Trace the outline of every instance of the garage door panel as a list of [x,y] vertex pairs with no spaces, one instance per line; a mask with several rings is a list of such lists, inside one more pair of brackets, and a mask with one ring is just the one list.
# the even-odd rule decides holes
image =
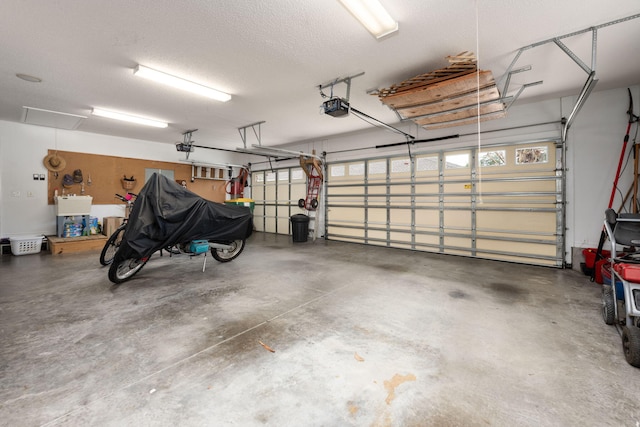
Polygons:
[[[404,156],[365,160],[353,170],[368,172],[368,182],[364,181],[354,187],[331,188],[332,183],[356,183],[349,173],[349,165],[361,162],[342,163],[341,175],[329,183],[329,226],[336,221],[361,226],[365,233],[363,243],[382,244],[392,247],[408,247],[413,249],[536,264],[561,266],[563,262],[561,252],[563,236],[556,236],[557,230],[563,230],[562,202],[563,176],[560,162],[556,162],[556,153],[563,153],[554,140],[490,147],[458,149],[416,155],[412,160]],[[347,210],[334,204],[346,205],[344,197],[331,198],[331,194],[353,196],[353,204],[362,202],[360,210]]]
[[364,214],[364,208],[337,207],[329,208],[329,217],[332,222],[354,222],[359,224],[363,224],[365,219]]
[[452,197],[445,197],[445,200],[443,202],[445,209],[449,208],[450,209],[471,209],[472,206],[471,201],[469,198],[450,196]]
[[276,218],[272,217],[265,217],[264,222],[264,231],[270,233],[276,233]]
[[440,196],[439,189],[439,185],[415,185],[415,198],[417,203],[438,203]]
[[367,188],[367,193],[370,195],[385,195],[389,192],[386,185],[369,185]]
[[417,211],[426,210],[438,210],[439,206],[439,201],[424,201],[420,198],[416,198],[415,206]]
[[368,234],[367,232],[368,239],[379,240],[385,241],[386,243],[387,237],[387,233],[386,231],[376,230],[368,230]]
[[262,204],[256,204],[254,207],[254,217],[253,221],[256,231],[264,231],[264,208]]
[[415,242],[418,244],[429,245],[427,246],[435,247],[437,248],[440,244],[440,238],[438,235],[434,235],[416,234],[415,238]]
[[332,188],[331,194],[332,196],[341,195],[347,195],[364,196],[364,191],[362,187],[360,186],[352,187],[348,186],[350,187],[338,187]]
[[337,205],[344,205],[355,206],[363,208],[365,203],[365,199],[364,196],[360,196],[346,195],[348,196],[336,197],[331,197],[332,204]]
[[404,194],[411,194],[412,190],[412,186],[408,182],[405,186],[405,184],[398,185],[398,184],[390,186],[390,193],[391,195]]
[[390,220],[394,227],[398,227],[402,226],[409,227],[411,226],[412,211],[409,209],[395,209],[390,212]]
[[275,203],[276,199],[277,199],[276,194],[276,186],[274,185],[269,185],[265,186],[265,200],[268,202]]
[[289,234],[290,228],[290,222],[289,217],[284,218],[280,217],[277,220],[277,232],[280,234]]
[[554,242],[550,242],[550,244],[540,244],[515,242],[511,241],[509,242],[490,240],[478,239],[476,246],[478,250],[485,250],[498,251],[512,253],[517,253],[551,257],[555,257],[556,253]]
[[440,218],[440,212],[436,210],[416,210],[415,216],[416,226],[429,226],[427,225],[435,226],[439,226]]
[[385,209],[368,209],[368,220],[369,224],[381,224],[383,225],[387,223],[387,210]]
[[472,249],[472,242],[471,238],[448,236],[445,235],[444,240],[444,246],[450,248],[448,251],[454,248],[463,249],[469,249],[469,253]]
[[339,227],[333,227],[329,226],[329,234],[333,236],[339,236],[356,237],[360,239],[364,239],[364,230],[359,228]]
[[289,204],[290,197],[289,192],[289,185],[287,184],[280,184],[276,186],[277,190],[277,197],[273,197],[275,198],[277,204]]
[[296,183],[292,184],[291,185],[291,197],[293,200],[297,200],[301,198],[306,198],[306,184]]
[[472,226],[472,212],[459,210],[457,211],[452,210],[444,212],[443,224],[445,228],[456,229],[460,229],[471,230]]
[[270,217],[275,217],[276,215],[276,207],[271,205],[264,206],[265,216]]
[[512,200],[507,200],[503,203],[494,203],[489,207],[485,204],[480,206],[485,211],[489,211],[489,209],[496,211],[501,211],[505,212],[505,215],[509,215],[513,212],[517,212],[518,210],[525,211],[533,211],[536,213],[543,210],[550,211],[555,209],[554,205],[546,203],[534,201],[526,202],[520,202],[510,199]]
[[482,182],[480,196],[482,192],[487,193],[500,193],[523,192],[531,193],[532,192],[556,192],[556,183],[552,180],[541,180],[537,181],[520,181],[488,182]]
[[545,212],[541,213],[531,212],[517,212],[485,211],[476,213],[477,226],[478,230],[494,230],[498,229],[508,231],[522,231],[544,233],[555,233],[556,229],[555,220],[556,213],[552,212]]
[[298,199],[306,197],[306,174],[299,166],[266,171],[251,171],[252,179],[251,198],[255,201],[254,214],[254,223],[257,231],[261,231],[282,234],[291,234],[289,219],[291,215],[306,212],[298,207]]
[[410,209],[412,205],[410,198],[405,198],[397,197],[390,200],[390,209],[395,210]]
[[557,237],[554,232],[550,232],[544,233],[538,230],[532,231],[521,230],[519,231],[490,231],[478,230],[476,233],[477,239],[485,239],[489,240],[494,239],[501,239],[509,241],[532,241],[541,242],[545,244],[553,244],[557,241]]
[[446,181],[443,185],[443,191],[445,195],[452,194],[460,194],[471,195],[471,191],[472,189],[471,184],[471,180],[468,181],[447,183]]
[[391,232],[390,235],[390,239],[398,244],[400,244],[396,242],[406,242],[409,244],[411,243],[412,239],[411,233],[407,232],[406,233],[398,232]]

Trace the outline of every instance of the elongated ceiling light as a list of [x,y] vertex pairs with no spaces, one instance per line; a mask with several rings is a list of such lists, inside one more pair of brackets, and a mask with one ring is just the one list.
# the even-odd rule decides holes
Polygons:
[[169,86],[207,97],[223,102],[229,101],[231,99],[231,95],[202,85],[149,68],[141,65],[138,65],[134,70],[134,75],[152,80]]
[[384,8],[378,0],[338,0],[375,38],[379,39],[398,31],[398,22],[394,20]]
[[95,108],[92,110],[92,114],[97,116],[119,120],[149,126],[161,128],[168,128],[168,123],[152,119],[144,118],[123,113],[104,110]]

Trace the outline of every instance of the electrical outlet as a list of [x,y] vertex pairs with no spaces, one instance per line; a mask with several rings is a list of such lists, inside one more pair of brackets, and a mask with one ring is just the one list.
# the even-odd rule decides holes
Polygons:
[[44,181],[45,179],[45,174],[40,174],[39,176],[39,180]]
[[39,174],[34,173],[33,176],[33,180],[39,180]]

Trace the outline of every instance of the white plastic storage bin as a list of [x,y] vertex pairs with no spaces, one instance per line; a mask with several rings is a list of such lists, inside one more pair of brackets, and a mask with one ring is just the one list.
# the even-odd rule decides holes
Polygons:
[[11,251],[13,255],[22,255],[39,253],[41,251],[43,236],[16,236],[10,238]]

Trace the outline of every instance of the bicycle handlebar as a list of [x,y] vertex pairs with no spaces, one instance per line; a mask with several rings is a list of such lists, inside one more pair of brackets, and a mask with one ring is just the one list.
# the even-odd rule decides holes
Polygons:
[[[137,196],[137,194],[128,192],[125,197],[121,195],[117,193],[116,192],[115,196],[122,201],[128,203],[132,203],[132,199],[136,198]],[[132,196],[128,198],[127,197],[127,196]]]

